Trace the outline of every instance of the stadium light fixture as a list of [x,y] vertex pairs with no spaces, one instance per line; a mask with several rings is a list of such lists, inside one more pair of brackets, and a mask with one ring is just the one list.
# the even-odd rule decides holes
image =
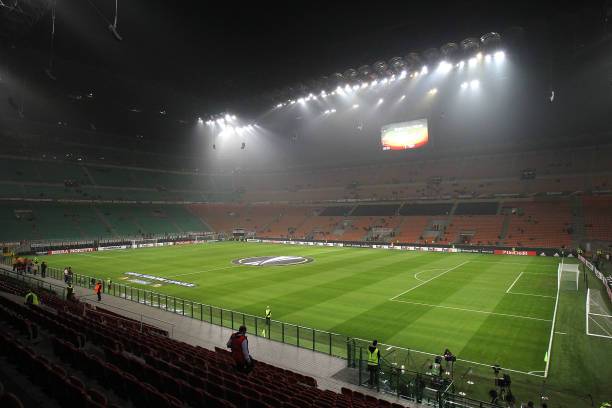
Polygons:
[[305,99],[302,97],[298,99],[298,103],[300,103],[302,105],[306,104],[305,103]]
[[228,114],[225,115],[225,120],[228,121],[229,121],[233,118]]
[[373,80],[370,84],[371,87],[373,87],[377,85],[378,83],[379,82],[375,79],[376,80]]
[[402,70],[400,74],[399,79],[402,79],[406,78],[407,74],[408,73],[404,70]]
[[384,101],[384,99],[382,98],[380,98],[377,103],[377,105],[379,105],[383,103]]
[[452,69],[452,64],[449,63],[445,61],[441,61],[438,66],[437,71],[443,74],[445,74],[451,71]]
[[434,95],[438,92],[437,88],[433,88],[429,90],[428,93],[430,95]]
[[236,115],[232,115],[232,120],[236,120],[237,119]]
[[490,54],[486,54],[484,58],[485,62],[488,63],[490,62],[492,58]]
[[225,120],[223,118],[219,118],[218,120],[217,118],[217,123],[221,125],[224,125],[225,124]]
[[470,83],[470,88],[474,90],[479,88],[480,84],[479,80],[472,80]]
[[361,84],[361,88],[364,89],[368,87],[368,83],[365,82]]
[[468,85],[468,83],[467,82],[463,82],[461,85],[461,89],[467,89]]
[[284,104],[280,103],[276,105],[277,108],[281,108],[284,106],[282,105]]
[[329,108],[328,110],[326,110],[325,109],[324,114],[329,114],[330,112]]
[[428,68],[425,64],[425,66],[423,66],[421,70],[421,74],[427,74],[428,72]]
[[457,68],[462,69],[463,69],[465,65],[465,61],[461,60],[457,65]]
[[331,108],[330,113],[336,113],[336,109],[332,109]]
[[479,60],[481,60],[483,58],[483,54],[480,52],[479,51],[476,55],[476,59]]
[[399,101],[403,101],[406,97],[406,95],[402,95],[399,100]]
[[473,57],[468,60],[468,66],[470,67],[474,67],[477,63],[477,59],[474,57]]
[[354,109],[355,109],[359,108],[359,104],[355,104],[351,107]]
[[345,91],[350,92],[352,89],[350,85],[348,84],[346,84],[344,88]]
[[198,117],[197,121],[200,125],[204,123],[203,119],[200,117]]
[[387,78],[383,78],[381,81],[382,86],[383,85],[386,85],[388,83],[388,79]]
[[498,51],[494,53],[494,58],[496,62],[500,62],[504,60],[505,59],[505,55],[504,51]]
[[354,84],[356,85],[353,85],[352,89],[356,91],[356,90],[360,89],[360,86],[358,84]]

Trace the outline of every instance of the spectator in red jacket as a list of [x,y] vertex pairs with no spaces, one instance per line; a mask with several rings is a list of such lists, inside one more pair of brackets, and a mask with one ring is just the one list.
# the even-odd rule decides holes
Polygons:
[[246,336],[246,326],[242,325],[236,333],[232,334],[227,343],[227,347],[231,349],[231,353],[234,360],[236,369],[242,372],[250,372],[253,366],[253,360],[250,356],[248,346],[248,340]]

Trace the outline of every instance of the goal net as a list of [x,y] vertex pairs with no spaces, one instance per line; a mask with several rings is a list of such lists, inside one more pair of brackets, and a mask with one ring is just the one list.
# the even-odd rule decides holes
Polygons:
[[594,289],[592,292],[590,288],[587,290],[586,311],[586,333],[591,336],[602,337],[612,339],[612,312],[606,300],[601,291]]
[[559,266],[558,278],[559,282],[558,282],[560,290],[578,290],[579,284],[579,278],[580,270],[578,264],[574,264],[560,263]]

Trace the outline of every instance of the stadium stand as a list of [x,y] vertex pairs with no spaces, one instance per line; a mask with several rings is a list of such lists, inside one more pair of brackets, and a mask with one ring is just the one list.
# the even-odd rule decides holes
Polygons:
[[584,218],[584,225],[586,238],[591,240],[612,241],[612,197],[600,197],[595,196],[591,197],[584,197],[582,201]]
[[550,201],[518,202],[509,205],[503,204],[512,211],[508,229],[508,234],[505,240],[506,245],[516,247],[524,246],[529,247],[569,247],[572,242],[572,220],[569,201]]
[[[13,329],[0,331],[0,354],[14,365],[18,364],[35,385],[52,399],[64,406],[85,407],[106,407],[125,406],[129,400],[134,407],[181,407],[187,405],[193,407],[288,407],[396,408],[402,406],[344,388],[341,393],[319,389],[314,378],[258,361],[249,376],[241,375],[234,370],[230,353],[223,349],[210,350],[168,338],[167,333],[152,326],[141,326],[140,322],[116,315],[106,310],[79,303],[63,301],[51,293],[37,290],[43,304],[39,307],[28,307],[19,303],[28,289],[23,282],[2,276],[0,281],[0,320]],[[5,406],[20,406],[19,398],[12,396],[6,396],[1,392],[0,400],[13,403]],[[50,342],[51,350],[44,348]],[[40,341],[32,344],[33,337]]]

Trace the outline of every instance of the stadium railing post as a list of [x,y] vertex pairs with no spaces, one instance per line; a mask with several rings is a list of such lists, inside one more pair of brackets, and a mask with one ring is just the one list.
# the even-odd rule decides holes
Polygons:
[[329,355],[332,355],[332,335],[333,334],[329,333]]
[[297,340],[297,346],[299,349],[300,345],[300,326],[298,326],[300,325],[296,326]]
[[314,352],[315,348],[316,341],[315,334],[315,329],[312,329],[312,349]]
[[209,321],[212,325],[213,322],[212,317],[213,316],[212,313],[212,306],[209,306],[209,313],[210,319]]
[[255,317],[254,321],[255,325],[255,335],[257,336],[259,335],[258,326],[258,319]]
[[235,312],[231,311],[231,327],[233,331],[234,329],[234,313]]
[[246,318],[244,313],[242,313],[242,325],[246,326]]
[[223,309],[221,308],[219,308],[220,314],[220,326],[223,327],[224,327],[223,322]]
[[182,314],[184,317],[185,313],[185,301],[186,300],[182,299]]

